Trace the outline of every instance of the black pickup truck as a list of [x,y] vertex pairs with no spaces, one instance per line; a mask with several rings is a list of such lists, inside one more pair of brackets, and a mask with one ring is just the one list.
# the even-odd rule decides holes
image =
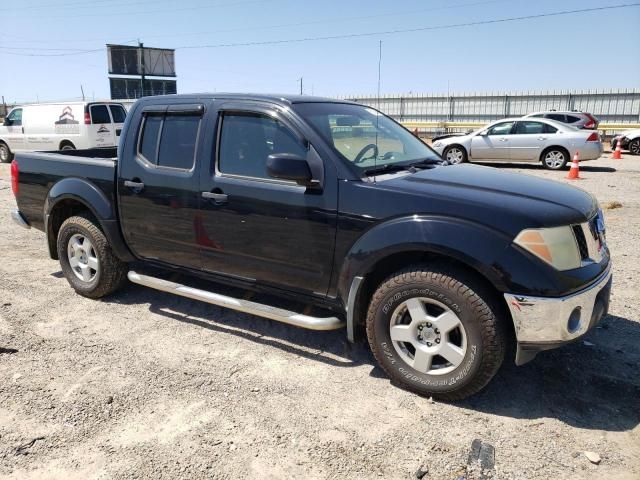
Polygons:
[[[212,94],[151,97],[138,101],[129,112],[117,151],[105,150],[18,154],[12,165],[12,184],[18,208],[11,213],[17,224],[45,231],[50,257],[59,260],[66,279],[79,294],[95,299],[113,293],[127,281],[313,330],[345,329],[349,342],[366,337],[379,364],[396,383],[421,394],[454,401],[483,389],[499,368],[509,347],[514,346],[517,365],[532,359],[536,353],[577,339],[595,325],[607,312],[611,286],[611,269],[602,213],[592,195],[562,184],[476,165],[447,165],[434,151],[393,120],[374,109],[354,103],[310,97]],[[252,290],[273,301],[259,302],[219,292],[219,288]],[[180,283],[165,279],[167,271],[186,279]]]

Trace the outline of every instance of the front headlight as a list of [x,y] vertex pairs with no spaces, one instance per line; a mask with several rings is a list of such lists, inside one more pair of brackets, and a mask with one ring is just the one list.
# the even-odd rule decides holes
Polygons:
[[577,268],[581,266],[581,259],[580,254],[575,236],[570,226],[563,226],[561,227],[539,229],[530,229],[524,230],[515,238],[514,243],[518,245],[552,266],[558,270],[568,270]]

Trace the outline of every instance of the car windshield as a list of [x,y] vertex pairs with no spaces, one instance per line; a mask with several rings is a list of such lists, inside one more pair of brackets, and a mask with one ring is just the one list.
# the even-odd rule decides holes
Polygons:
[[309,102],[294,104],[294,108],[334,150],[342,158],[362,177],[378,171],[390,171],[414,164],[429,164],[442,162],[441,157],[429,147],[400,125],[385,115],[371,108],[354,104]]

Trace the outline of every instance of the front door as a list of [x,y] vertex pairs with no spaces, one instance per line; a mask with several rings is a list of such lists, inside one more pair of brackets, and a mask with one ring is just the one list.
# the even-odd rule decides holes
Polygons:
[[509,160],[509,153],[511,132],[515,123],[512,121],[496,123],[487,129],[483,134],[479,134],[472,137],[471,144],[471,158],[474,160]]
[[[217,123],[217,145],[215,155],[208,164],[202,162],[201,189],[204,197],[201,202],[201,217],[198,224],[203,267],[206,271],[231,275],[253,281],[322,296],[326,295],[330,280],[337,219],[337,183],[335,172],[319,158],[314,148],[303,139],[299,129],[293,127],[292,118],[261,104],[249,104],[237,103],[221,105]],[[325,172],[321,186],[309,188],[291,182],[273,179],[266,172],[267,156],[273,153],[289,153],[304,157]]]
[[6,118],[5,122],[6,134],[4,137],[6,140],[10,150],[14,152],[26,149],[26,138],[24,134],[23,119],[23,108],[14,108]]
[[[137,115],[143,116],[142,125],[135,144],[128,144],[123,148],[119,169],[118,190],[123,234],[129,246],[138,257],[190,268],[200,268],[199,250],[194,222],[198,212],[200,195],[198,174],[195,166],[197,157],[201,154],[201,137],[199,133],[203,128],[203,105],[172,105],[167,106],[153,106]],[[141,120],[136,119],[134,125]]]

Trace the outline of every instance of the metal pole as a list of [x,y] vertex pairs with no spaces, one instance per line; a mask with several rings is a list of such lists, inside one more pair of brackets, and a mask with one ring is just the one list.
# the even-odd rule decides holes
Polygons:
[[82,94],[82,100],[85,101],[85,96],[84,92],[83,87],[81,84],[80,86]]
[[144,97],[145,72],[145,63],[144,56],[143,43],[139,41],[139,50],[141,66],[141,92],[140,97]]

